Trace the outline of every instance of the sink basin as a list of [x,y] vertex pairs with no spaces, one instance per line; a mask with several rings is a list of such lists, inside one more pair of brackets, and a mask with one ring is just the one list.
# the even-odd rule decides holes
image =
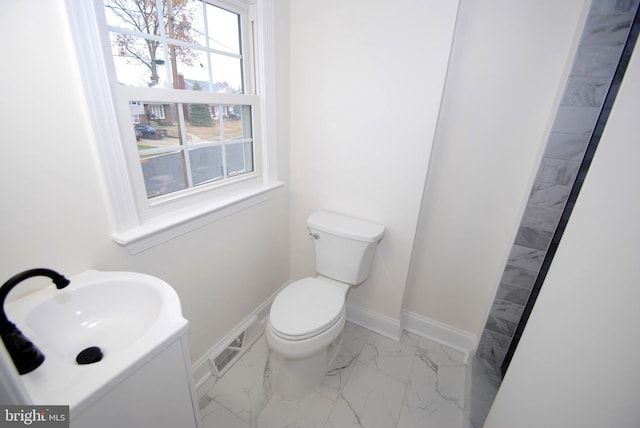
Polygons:
[[124,283],[104,280],[62,291],[53,289],[39,297],[43,300],[39,303],[30,305],[30,309],[25,313],[26,324],[33,333],[45,342],[63,358],[74,358],[79,351],[90,346],[98,346],[107,354],[125,349],[151,328],[162,312],[162,301],[161,289],[141,281]]
[[[56,404],[69,404],[73,412],[94,395],[113,386],[142,364],[160,348],[185,333],[188,323],[182,316],[180,303],[177,294],[166,282],[152,276],[129,272],[104,272],[91,270],[70,278],[71,282],[66,288],[59,290],[53,285],[5,304],[6,315],[45,355],[45,362],[34,371],[20,377],[35,403]],[[98,347],[102,352],[102,360],[91,364],[79,365],[76,361],[76,356],[87,347]]]

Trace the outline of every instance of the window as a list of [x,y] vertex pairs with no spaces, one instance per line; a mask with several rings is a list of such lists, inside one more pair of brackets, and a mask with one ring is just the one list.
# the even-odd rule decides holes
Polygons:
[[86,2],[67,0],[67,7],[97,141],[116,222],[115,240],[136,252],[267,198],[269,191],[281,185],[275,177],[273,122],[272,54],[266,51],[271,44],[271,0],[260,0],[253,7],[239,0],[93,0]]
[[[226,8],[199,0],[103,0],[104,13],[103,45],[110,45],[109,60],[112,91],[116,96],[116,109],[126,110],[128,105],[143,105],[143,110],[129,111],[131,121],[121,118],[121,128],[133,127],[145,192],[135,189],[149,200],[151,206],[181,192],[200,186],[217,186],[256,172],[254,159],[260,158],[252,136],[252,111],[256,98],[246,95],[254,93],[253,82],[245,77],[252,74],[252,35],[249,29],[246,9],[222,3]],[[226,103],[233,99],[234,104],[188,103],[192,98],[190,91],[201,91],[207,101],[218,101],[217,93],[227,94]],[[157,99],[155,89],[166,89],[168,94],[159,96],[165,101],[184,101],[162,103],[140,100],[140,95]],[[132,132],[124,132],[123,140],[133,143]]]

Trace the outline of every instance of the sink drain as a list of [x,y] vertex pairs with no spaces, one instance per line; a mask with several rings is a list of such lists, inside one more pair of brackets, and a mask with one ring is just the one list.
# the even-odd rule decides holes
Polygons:
[[96,346],[92,346],[85,349],[80,352],[76,357],[76,361],[79,365],[83,365],[95,363],[100,361],[103,357],[103,353],[100,348]]

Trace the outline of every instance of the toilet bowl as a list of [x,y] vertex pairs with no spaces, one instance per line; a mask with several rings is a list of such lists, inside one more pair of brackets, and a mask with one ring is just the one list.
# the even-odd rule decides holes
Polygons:
[[[279,397],[285,400],[297,400],[308,394],[325,377],[328,366],[337,353],[346,322],[345,295],[335,286],[337,293],[330,293],[329,300],[333,300],[328,307],[322,305],[328,301],[322,299],[315,301],[295,296],[299,290],[309,291],[318,298],[318,292],[327,285],[315,284],[321,280],[314,278],[305,278],[291,284],[277,296],[272,306],[265,334],[268,345],[272,352],[272,369],[274,373],[274,390]],[[292,312],[288,308],[294,299],[299,299]],[[284,292],[293,291],[295,293],[285,293],[285,299],[280,299]],[[337,294],[342,294],[340,302],[335,299]],[[296,316],[300,318],[300,323],[296,322]]]
[[310,234],[314,239],[316,251],[316,269],[319,276],[303,278],[288,285],[279,292],[271,307],[265,334],[271,352],[275,393],[285,400],[297,400],[309,393],[325,376],[329,365],[339,350],[346,321],[346,296],[351,285],[359,284],[368,277],[376,245],[384,233],[384,226],[335,214],[319,211],[310,216],[308,222]]

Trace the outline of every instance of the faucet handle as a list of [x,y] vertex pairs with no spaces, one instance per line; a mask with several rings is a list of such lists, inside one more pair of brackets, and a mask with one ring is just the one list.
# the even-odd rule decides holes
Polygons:
[[13,323],[10,323],[10,328],[2,333],[2,339],[9,354],[12,358],[18,372],[21,376],[34,370],[44,362],[45,358],[44,354],[27,338],[24,335]]

